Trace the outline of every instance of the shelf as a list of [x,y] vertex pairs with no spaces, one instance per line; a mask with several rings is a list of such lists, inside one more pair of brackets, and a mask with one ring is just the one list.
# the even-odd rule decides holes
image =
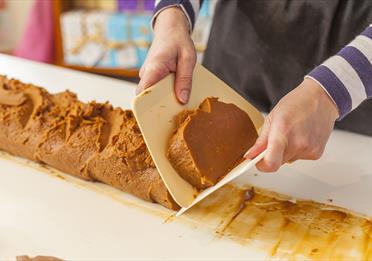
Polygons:
[[88,72],[102,74],[112,76],[117,76],[134,78],[138,78],[139,76],[138,77],[139,70],[137,69],[127,69],[109,68],[89,67],[74,65],[69,65],[61,63],[60,66],[72,69]]

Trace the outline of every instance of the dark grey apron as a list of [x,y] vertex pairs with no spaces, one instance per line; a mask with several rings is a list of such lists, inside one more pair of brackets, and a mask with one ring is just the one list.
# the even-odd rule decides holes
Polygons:
[[[203,64],[262,111],[270,111],[281,98],[298,85],[306,74],[330,56],[336,53],[369,25],[372,21],[372,0],[254,0],[221,0],[217,5],[213,24]],[[372,100],[364,102],[361,106],[336,124],[337,128],[348,130],[372,136]]]

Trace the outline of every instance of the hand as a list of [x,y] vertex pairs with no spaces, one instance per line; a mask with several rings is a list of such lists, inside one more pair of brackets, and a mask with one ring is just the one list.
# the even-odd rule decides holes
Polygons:
[[194,45],[189,33],[189,27],[187,19],[180,8],[176,7],[172,7],[164,10],[157,16],[154,28],[154,38],[145,62],[141,68],[139,73],[140,79],[136,92],[137,94],[159,81],[172,72],[176,72],[175,85],[174,87],[176,96],[180,103],[184,104],[188,102],[191,90],[192,75],[196,61],[196,53]]
[[282,98],[266,118],[261,132],[255,144],[247,153],[246,158],[253,158],[267,148],[267,152],[264,158],[255,166],[260,170],[266,172],[272,172],[277,171],[282,164],[300,159],[316,160],[320,158],[324,151],[328,139],[333,129],[335,121],[339,115],[337,107],[325,91],[315,81],[306,78],[299,86]]

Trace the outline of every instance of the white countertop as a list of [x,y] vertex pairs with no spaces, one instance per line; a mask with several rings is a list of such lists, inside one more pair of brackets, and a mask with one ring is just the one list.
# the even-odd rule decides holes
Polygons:
[[[203,259],[259,258],[259,254],[229,240],[217,239],[211,234],[196,226],[180,222],[164,223],[164,218],[170,213],[161,207],[146,203],[104,185],[84,182],[73,178],[69,181],[60,179],[22,160],[0,155],[0,260],[6,259],[11,260],[18,255],[52,255],[67,259],[94,260],[144,259],[173,260],[177,257],[185,259]],[[372,208],[370,202],[372,195],[372,138],[336,130],[332,135],[323,158],[316,162],[302,161],[283,167],[278,173],[272,174],[247,175],[239,179],[239,183],[248,182],[293,196],[325,202],[331,198],[335,204],[372,216]],[[123,81],[32,62],[0,54],[0,73],[42,86],[53,92],[69,89],[77,93],[82,100],[110,101],[113,105],[129,108],[134,94],[134,84]]]

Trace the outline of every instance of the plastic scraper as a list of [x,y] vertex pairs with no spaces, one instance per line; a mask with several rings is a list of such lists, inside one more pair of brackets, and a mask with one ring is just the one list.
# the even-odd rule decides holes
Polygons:
[[173,168],[166,155],[170,138],[173,130],[173,118],[180,112],[186,109],[196,109],[204,99],[211,96],[218,97],[220,101],[227,103],[233,103],[248,113],[258,131],[261,127],[264,119],[259,111],[225,83],[214,75],[201,65],[197,64],[194,70],[191,95],[187,105],[181,105],[177,100],[174,93],[174,83],[175,75],[171,74],[151,87],[145,90],[133,100],[133,111],[147,146],[161,177],[170,193],[174,199],[182,208],[176,215],[178,216],[213,192],[242,174],[252,167],[263,158],[265,151],[252,160],[246,160],[237,166],[215,185],[199,192],[194,187],[179,176]]

